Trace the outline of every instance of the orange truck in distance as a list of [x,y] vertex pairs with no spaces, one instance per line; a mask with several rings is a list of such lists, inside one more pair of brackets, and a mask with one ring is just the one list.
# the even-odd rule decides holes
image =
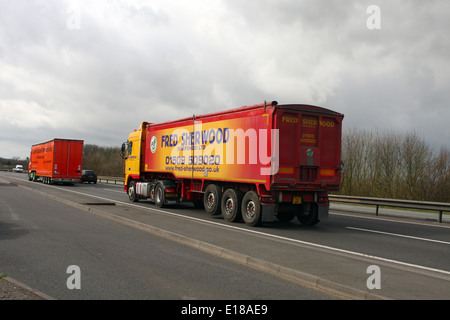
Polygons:
[[62,139],[53,139],[53,140],[33,145],[31,149],[30,160],[28,168],[28,176],[30,181],[41,181],[47,184],[58,183],[69,183],[71,184],[81,182],[84,144],[84,140]]

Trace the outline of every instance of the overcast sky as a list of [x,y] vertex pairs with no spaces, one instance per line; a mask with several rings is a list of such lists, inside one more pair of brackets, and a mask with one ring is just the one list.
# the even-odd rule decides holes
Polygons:
[[[83,139],[85,143],[106,146],[119,146],[142,121],[157,122],[276,100],[281,104],[296,103],[319,105],[345,114],[344,129],[351,128],[416,133],[433,147],[449,146],[450,129],[450,1],[396,0],[381,1],[323,0],[151,0],[147,1],[77,0],[0,0],[0,157],[27,157],[33,144],[57,138]],[[380,15],[373,11],[371,5],[378,5]]]

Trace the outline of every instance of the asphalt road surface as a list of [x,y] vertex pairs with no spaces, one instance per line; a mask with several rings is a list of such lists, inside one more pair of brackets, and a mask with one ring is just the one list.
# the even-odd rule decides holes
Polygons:
[[[136,299],[263,300],[298,300],[387,298],[392,299],[450,299],[450,225],[426,221],[399,220],[342,212],[331,214],[329,219],[313,227],[303,227],[294,220],[288,223],[272,223],[259,228],[251,228],[242,223],[229,223],[218,217],[212,217],[188,204],[161,209],[146,201],[131,204],[120,186],[101,184],[67,186],[47,185],[28,181],[25,175],[2,172],[0,176],[0,272],[56,299]],[[80,288],[68,288],[79,284]]]

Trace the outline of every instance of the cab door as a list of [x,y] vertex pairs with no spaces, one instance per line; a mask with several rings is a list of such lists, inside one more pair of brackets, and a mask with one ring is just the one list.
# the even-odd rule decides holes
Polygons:
[[129,136],[129,138],[122,149],[122,154],[125,159],[125,163],[124,172],[126,176],[131,175],[140,175],[141,151],[141,144],[142,138],[141,140],[142,131],[141,130],[133,132]]

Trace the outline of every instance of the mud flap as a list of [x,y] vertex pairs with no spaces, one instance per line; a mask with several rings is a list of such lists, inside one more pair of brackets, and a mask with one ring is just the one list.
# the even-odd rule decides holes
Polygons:
[[273,222],[275,219],[275,211],[276,205],[274,204],[262,204],[261,202],[262,218],[262,222]]
[[329,215],[329,205],[320,205],[319,203],[318,208],[318,220],[323,220],[328,219]]

